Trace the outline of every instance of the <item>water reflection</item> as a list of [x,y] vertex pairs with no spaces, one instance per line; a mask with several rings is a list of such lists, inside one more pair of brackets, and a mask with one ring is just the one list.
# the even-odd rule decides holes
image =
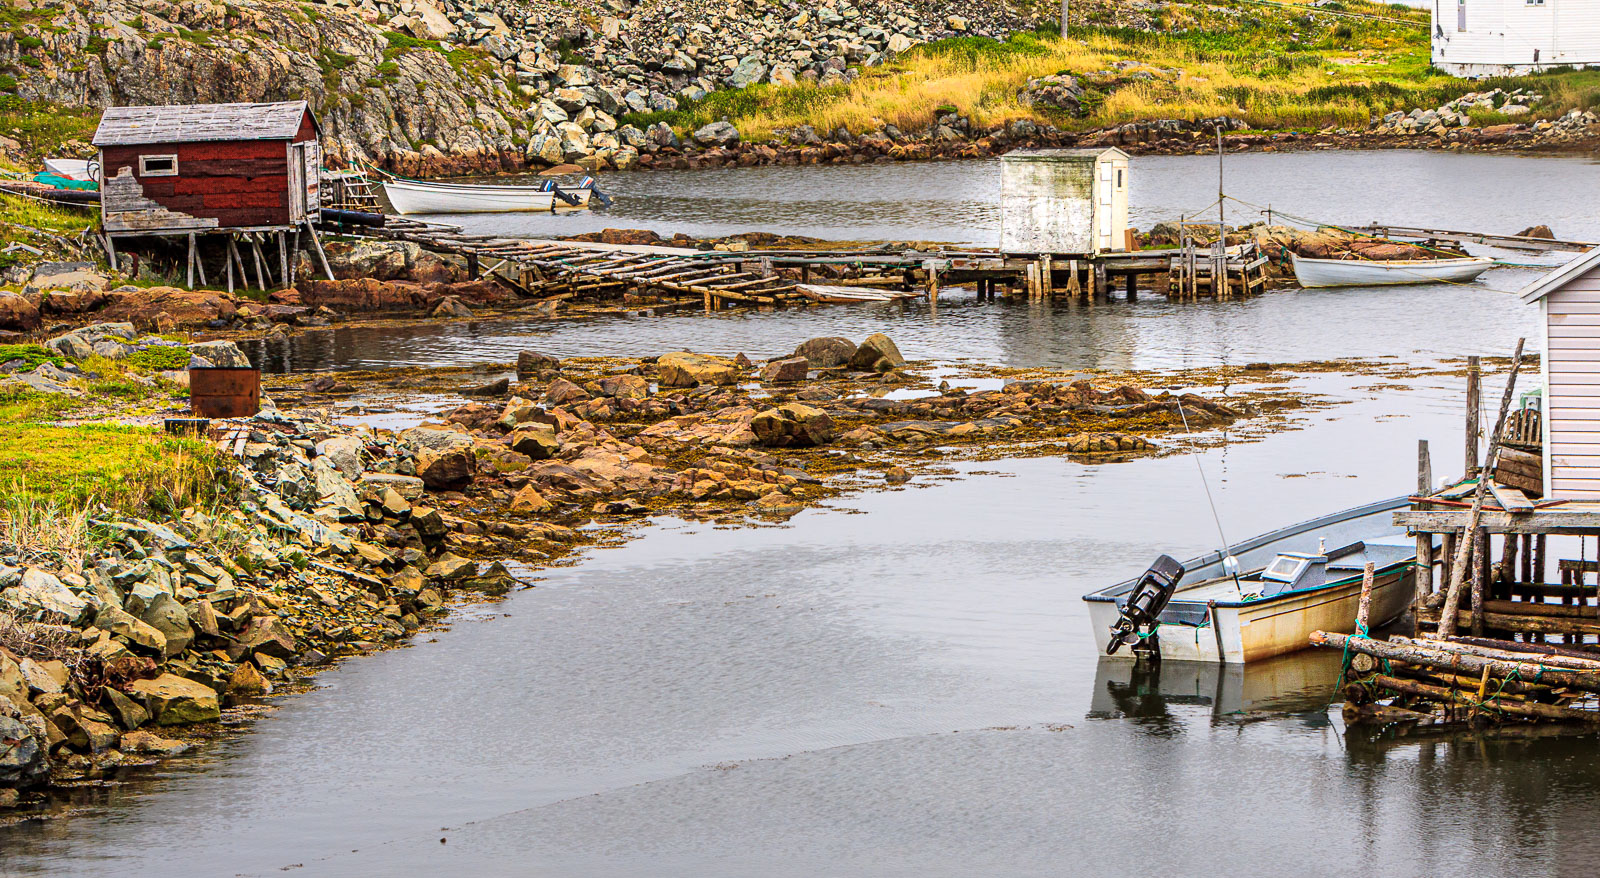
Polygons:
[[1333,696],[1340,672],[1341,655],[1326,650],[1310,650],[1245,664],[1170,661],[1138,662],[1123,658],[1102,657],[1098,664],[1088,717],[1096,719],[1133,718],[1143,720],[1172,718],[1175,708],[1202,707],[1214,721],[1239,721],[1253,714],[1322,712]]

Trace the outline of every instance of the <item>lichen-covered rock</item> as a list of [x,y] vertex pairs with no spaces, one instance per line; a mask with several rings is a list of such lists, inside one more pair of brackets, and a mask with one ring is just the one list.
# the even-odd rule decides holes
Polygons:
[[825,444],[834,438],[834,424],[832,419],[825,411],[798,403],[787,403],[776,408],[760,412],[751,419],[750,426],[760,444],[769,447],[804,447]]
[[165,726],[214,721],[220,717],[220,703],[216,691],[205,685],[170,673],[165,673],[153,679],[133,681],[125,690],[131,696],[142,701],[157,725]]
[[476,457],[470,447],[459,446],[440,450],[426,448],[419,452],[416,459],[416,474],[429,489],[442,490],[459,487],[471,481],[476,471]]
[[811,367],[826,369],[849,364],[857,351],[857,346],[847,338],[837,337],[821,337],[808,340],[800,344],[795,350],[793,356],[806,359]]
[[48,778],[49,768],[45,747],[28,726],[15,717],[0,713],[0,787],[27,789],[43,784]]
[[689,352],[675,352],[661,356],[657,362],[658,382],[664,387],[697,387],[703,385],[729,385],[737,383],[738,373],[733,361],[720,357]]
[[793,357],[784,359],[771,361],[762,367],[760,374],[763,381],[777,383],[784,383],[802,381],[807,377],[810,365],[808,360],[804,357]]
[[882,333],[874,333],[866,338],[851,357],[849,365],[854,369],[865,370],[887,371],[904,366],[906,362],[894,342]]

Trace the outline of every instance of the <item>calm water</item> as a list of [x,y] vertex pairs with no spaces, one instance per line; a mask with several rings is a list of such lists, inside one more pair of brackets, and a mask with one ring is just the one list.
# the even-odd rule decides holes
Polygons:
[[[600,552],[495,606],[468,611],[430,643],[344,664],[242,736],[99,796],[71,818],[0,830],[0,875],[262,875],[697,876],[1175,874],[1590,875],[1600,844],[1589,830],[1600,777],[1593,738],[1502,742],[1467,739],[1377,745],[1347,736],[1329,702],[1337,657],[1307,656],[1232,671],[1171,665],[1156,679],[1134,679],[1126,665],[1097,661],[1080,594],[1139,572],[1162,550],[1184,557],[1213,547],[1214,529],[1191,458],[1172,457],[1103,466],[1051,459],[963,467],[963,477],[870,494],[797,516],[788,526],[737,530],[662,520],[624,548]],[[1465,353],[1502,353],[1536,328],[1533,313],[1504,292],[1529,275],[1496,271],[1489,287],[1274,294],[1231,305],[1170,306],[1160,299],[1055,310],[956,302],[900,314],[842,307],[805,312],[438,328],[394,338],[345,332],[308,335],[271,354],[281,366],[496,361],[525,345],[561,353],[656,353],[679,347],[769,355],[812,335],[888,330],[910,357],[1076,367],[1169,366],[1387,356],[1418,365]],[[1232,539],[1411,488],[1417,438],[1432,438],[1438,473],[1459,471],[1459,381],[1328,375],[1305,379],[1305,388],[1345,401],[1261,442],[1222,444],[1201,457]],[[1462,222],[1492,220],[1492,201]]]
[[[999,160],[959,162],[616,173],[601,178],[602,186],[618,198],[611,210],[435,218],[483,233],[538,236],[573,234],[609,228],[648,228],[663,234],[722,235],[755,230],[846,240],[922,240],[997,245]],[[1600,218],[1579,194],[1600,190],[1600,164],[1577,158],[1538,158],[1409,151],[1321,151],[1298,153],[1240,153],[1226,159],[1226,189],[1231,196],[1261,207],[1228,206],[1229,224],[1257,221],[1264,206],[1325,223],[1385,223],[1439,228],[1508,233],[1542,222],[1566,239],[1600,241]],[[1217,162],[1214,156],[1143,156],[1134,158],[1130,180],[1131,225],[1141,228],[1203,210],[1206,221],[1216,216]]]

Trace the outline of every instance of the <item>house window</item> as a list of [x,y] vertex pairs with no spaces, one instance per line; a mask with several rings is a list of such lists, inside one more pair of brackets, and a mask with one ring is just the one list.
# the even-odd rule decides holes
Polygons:
[[140,176],[178,176],[178,163],[176,155],[149,155],[140,157]]
[[1120,190],[1123,186],[1123,176],[1124,172],[1121,168],[1116,171],[1116,188]]
[[1545,5],[1545,0],[1525,0],[1525,5],[1530,6],[1541,6]]

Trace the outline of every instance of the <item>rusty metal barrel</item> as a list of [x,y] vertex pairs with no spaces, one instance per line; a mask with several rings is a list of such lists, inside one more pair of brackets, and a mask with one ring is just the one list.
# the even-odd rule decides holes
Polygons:
[[215,367],[211,368],[190,368],[189,375],[191,409],[198,416],[217,419],[251,417],[260,410],[260,370],[254,368]]

